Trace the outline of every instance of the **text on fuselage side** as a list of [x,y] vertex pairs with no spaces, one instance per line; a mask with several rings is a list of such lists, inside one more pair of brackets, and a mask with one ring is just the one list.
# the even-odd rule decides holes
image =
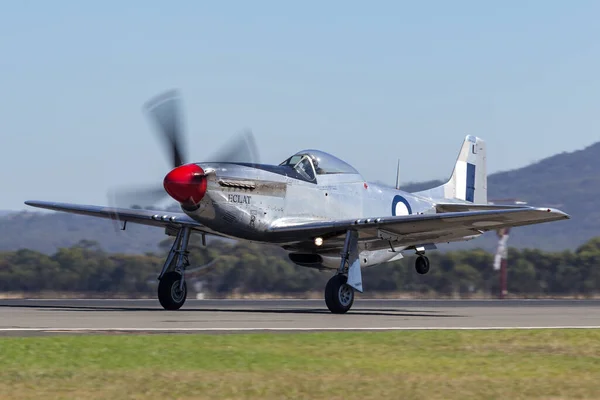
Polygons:
[[251,196],[249,195],[229,194],[228,195],[228,202],[244,204],[250,204],[251,202]]

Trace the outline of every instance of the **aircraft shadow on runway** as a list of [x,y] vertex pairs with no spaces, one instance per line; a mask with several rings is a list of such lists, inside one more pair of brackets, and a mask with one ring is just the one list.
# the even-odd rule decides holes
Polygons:
[[[95,306],[81,306],[26,304],[15,303],[11,304],[0,304],[0,308],[19,308],[36,309],[46,311],[51,311],[56,310],[74,312],[156,312],[171,313],[184,312],[213,313],[223,312],[228,313],[271,314],[304,314],[308,315],[323,314],[332,315],[326,308],[301,308],[297,309],[289,308],[283,308],[279,309],[271,308],[256,308],[252,309],[244,308],[183,308],[177,311],[167,311],[161,308],[139,307],[117,307]],[[359,308],[354,310],[349,310],[348,315],[380,316],[401,317],[413,317],[458,318],[466,316],[453,314],[444,314],[439,311],[429,311],[386,308],[385,309]]]

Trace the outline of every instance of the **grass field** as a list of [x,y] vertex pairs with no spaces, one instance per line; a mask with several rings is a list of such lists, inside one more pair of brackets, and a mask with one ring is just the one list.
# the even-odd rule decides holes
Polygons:
[[228,399],[241,398],[264,399],[509,399],[585,399],[600,398],[600,330],[533,330],[529,331],[412,331],[363,333],[241,334],[215,335],[125,335],[0,338],[0,399],[36,398],[137,399]]

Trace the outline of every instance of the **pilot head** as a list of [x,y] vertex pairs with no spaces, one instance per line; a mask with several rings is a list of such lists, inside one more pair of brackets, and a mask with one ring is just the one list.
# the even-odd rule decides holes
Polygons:
[[313,164],[315,170],[317,174],[323,174],[324,172],[319,166],[319,159],[314,155],[310,155],[311,160]]
[[309,155],[313,164],[314,168],[317,169],[319,168],[319,161],[317,157],[313,155]]

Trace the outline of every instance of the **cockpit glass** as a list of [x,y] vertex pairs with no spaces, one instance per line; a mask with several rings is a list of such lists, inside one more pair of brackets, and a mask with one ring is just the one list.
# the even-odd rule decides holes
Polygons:
[[315,173],[310,159],[308,156],[304,156],[294,167],[296,171],[306,179],[310,181],[315,181]]
[[282,166],[289,166],[293,167],[302,159],[303,155],[294,155],[286,160],[279,165]]
[[304,150],[294,155],[279,165],[287,165],[294,166],[305,156],[309,157],[312,162],[317,175],[332,174],[358,174],[358,171],[345,162],[332,155],[322,151],[316,150]]

